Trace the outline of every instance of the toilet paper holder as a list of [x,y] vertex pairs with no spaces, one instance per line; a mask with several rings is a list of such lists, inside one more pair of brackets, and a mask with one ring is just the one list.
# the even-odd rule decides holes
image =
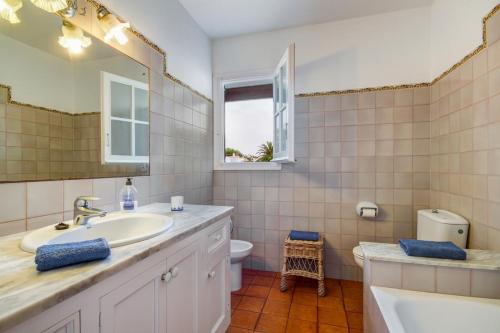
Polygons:
[[356,208],[356,212],[358,216],[365,218],[373,218],[378,216],[378,212],[379,210],[378,206],[374,203],[366,201],[362,201],[357,204]]

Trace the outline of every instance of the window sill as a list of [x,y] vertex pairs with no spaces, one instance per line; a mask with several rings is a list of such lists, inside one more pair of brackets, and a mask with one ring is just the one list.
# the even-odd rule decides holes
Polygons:
[[281,163],[269,162],[237,162],[233,163],[228,163],[216,164],[213,169],[219,171],[221,170],[228,171],[238,171],[253,170],[257,171],[274,170],[281,170],[282,168]]

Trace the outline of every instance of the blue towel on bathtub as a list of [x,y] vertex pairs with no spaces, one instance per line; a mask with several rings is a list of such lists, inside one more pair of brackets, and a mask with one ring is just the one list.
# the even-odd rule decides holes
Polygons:
[[61,244],[53,244],[40,246],[36,251],[35,262],[37,265],[36,269],[39,271],[47,271],[52,269],[80,263],[103,259],[107,258],[110,254],[110,249],[107,242],[104,238],[100,238],[92,240]]
[[292,230],[289,235],[290,239],[293,240],[313,241],[318,241],[319,239],[319,233],[317,232],[312,232],[302,231]]
[[466,252],[462,249],[453,243],[449,241],[445,242],[429,241],[410,239],[400,239],[399,242],[401,247],[408,256],[412,256],[425,257],[446,259],[461,260],[466,260]]

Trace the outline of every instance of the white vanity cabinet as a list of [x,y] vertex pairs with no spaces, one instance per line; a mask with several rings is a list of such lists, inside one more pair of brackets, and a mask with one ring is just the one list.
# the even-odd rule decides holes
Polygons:
[[200,256],[199,244],[192,244],[167,259],[168,268],[166,284],[166,309],[167,333],[182,332],[199,332],[198,327],[198,309],[197,305],[200,298],[200,292],[198,284],[200,268],[199,254]]
[[165,318],[164,314],[165,304],[165,292],[166,288],[165,281],[166,262],[158,264],[135,277],[104,296],[100,300],[100,332],[105,333],[113,333],[117,332],[126,333],[147,332],[156,333],[165,332]]
[[136,333],[140,332],[157,333],[224,333],[230,323],[230,247],[229,218],[224,218],[216,223],[148,257],[30,319],[8,331],[8,333],[116,333]]

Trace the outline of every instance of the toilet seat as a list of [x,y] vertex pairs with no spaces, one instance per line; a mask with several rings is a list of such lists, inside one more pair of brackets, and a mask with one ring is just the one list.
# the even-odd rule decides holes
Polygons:
[[363,260],[364,260],[364,256],[363,252],[361,248],[361,246],[357,245],[359,246],[354,247],[353,250],[353,255],[357,258]]
[[357,246],[353,248],[353,253],[354,259],[356,263],[359,267],[363,269],[364,263],[364,255],[360,245]]

